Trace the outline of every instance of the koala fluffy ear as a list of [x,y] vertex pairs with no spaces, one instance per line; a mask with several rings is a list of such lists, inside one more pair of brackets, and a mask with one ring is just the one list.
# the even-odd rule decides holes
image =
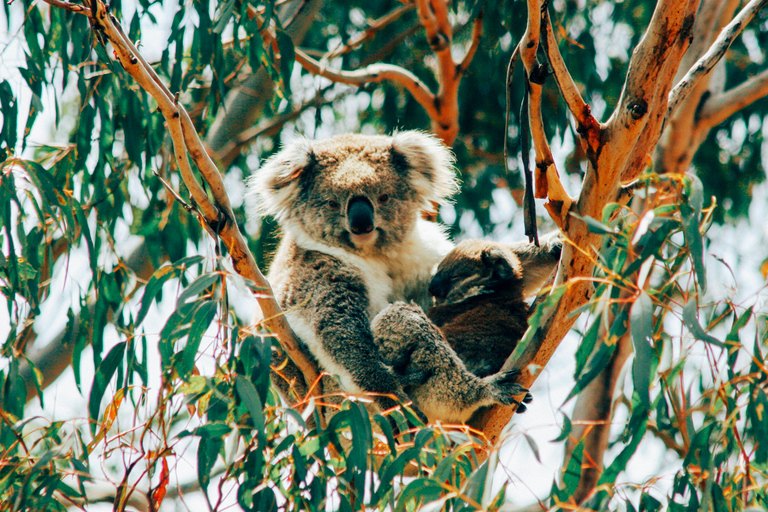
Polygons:
[[392,149],[393,157],[403,159],[407,162],[412,183],[419,197],[423,199],[425,208],[432,208],[431,202],[443,203],[458,190],[454,166],[455,159],[449,148],[432,135],[419,131],[412,130],[395,133],[392,137]]
[[287,214],[298,193],[298,178],[312,164],[313,158],[311,140],[302,137],[285,146],[280,151],[266,160],[256,172],[249,177],[247,185],[247,195],[256,198],[255,213],[262,215],[271,215],[281,221]]
[[511,256],[507,254],[502,250],[494,248],[484,249],[481,253],[481,259],[484,265],[492,271],[492,280],[507,282],[516,279],[521,279],[521,268],[519,260],[513,255]]

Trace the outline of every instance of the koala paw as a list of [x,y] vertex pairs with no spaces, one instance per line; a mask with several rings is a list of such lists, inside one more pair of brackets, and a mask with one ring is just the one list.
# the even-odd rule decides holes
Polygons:
[[[518,413],[525,412],[526,408],[525,404],[532,402],[532,396],[527,389],[523,387],[515,381],[520,374],[516,369],[511,371],[501,372],[495,376],[495,382],[498,392],[498,401],[504,405],[509,405],[516,404]],[[514,396],[524,394],[522,401],[518,401]]]

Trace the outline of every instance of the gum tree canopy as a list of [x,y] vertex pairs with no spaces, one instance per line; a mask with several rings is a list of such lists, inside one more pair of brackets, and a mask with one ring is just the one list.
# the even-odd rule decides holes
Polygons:
[[[3,340],[0,368],[0,499],[11,510],[107,509],[163,510],[240,507],[245,510],[519,510],[736,510],[768,506],[768,341],[763,284],[766,268],[764,164],[768,161],[768,67],[768,0],[407,1],[174,1],[18,0],[5,3],[0,56],[0,212],[0,285],[7,307],[0,321]],[[369,416],[360,397],[347,400],[327,424],[313,412],[324,404],[323,381],[314,363],[304,358],[262,275],[279,235],[272,219],[246,219],[243,177],[296,133],[322,137],[346,131],[389,132],[398,128],[431,130],[454,150],[463,185],[455,203],[439,213],[455,237],[533,238],[539,225],[559,228],[567,238],[557,276],[536,302],[526,335],[504,367],[522,369],[521,384],[558,373],[548,363],[558,347],[564,392],[547,402],[549,386],[538,386],[523,429],[512,420],[513,408],[494,407],[473,418],[470,426],[421,425],[410,410],[392,412],[403,427],[396,437],[382,415]],[[280,403],[269,381],[271,347],[278,340],[305,376],[293,404]],[[556,438],[540,436],[544,409],[556,410]],[[256,329],[246,328],[255,306],[268,318]]]

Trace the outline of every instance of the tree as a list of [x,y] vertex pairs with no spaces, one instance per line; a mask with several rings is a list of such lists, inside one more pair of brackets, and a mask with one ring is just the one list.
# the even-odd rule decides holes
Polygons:
[[[761,68],[767,33],[765,1],[702,0],[620,3],[596,2],[458,3],[418,0],[401,4],[293,1],[275,5],[235,1],[194,3],[180,7],[160,2],[76,4],[51,0],[4,6],[10,33],[5,52],[23,51],[23,62],[0,84],[3,224],[0,277],[10,325],[3,348],[0,494],[12,509],[66,508],[99,498],[87,483],[95,477],[116,482],[108,495],[117,507],[167,508],[173,496],[196,492],[216,510],[235,500],[248,510],[385,507],[410,509],[431,501],[454,510],[499,509],[508,487],[494,488],[491,476],[507,467],[498,450],[514,408],[493,407],[466,427],[435,426],[414,429],[395,439],[381,415],[370,418],[358,400],[348,400],[328,425],[307,426],[308,415],[324,397],[316,368],[293,349],[292,336],[260,272],[278,235],[267,218],[254,230],[246,221],[239,183],[256,155],[267,156],[291,130],[321,134],[343,128],[386,130],[399,126],[429,128],[455,149],[465,184],[452,211],[442,212],[455,234],[509,229],[510,218],[499,219],[490,199],[519,198],[529,236],[535,237],[534,195],[568,240],[554,284],[537,300],[527,335],[504,366],[523,370],[521,383],[531,386],[574,324],[579,338],[571,398],[577,398],[573,415],[562,415],[566,458],[543,507],[728,510],[767,504],[768,433],[765,356],[768,336],[761,305],[708,295],[704,232],[713,224],[745,216],[753,185],[761,180],[768,71]],[[28,401],[50,397],[44,390],[68,367],[87,402],[88,418],[42,421],[30,416]],[[676,468],[672,484],[643,483],[628,491],[623,473],[643,441],[662,443]],[[310,391],[285,408],[268,385],[271,332],[289,352]],[[61,288],[71,277],[80,283],[52,342],[36,347],[52,326],[50,306],[63,303]],[[236,304],[252,293],[270,320],[264,333],[247,329],[247,314]],[[168,18],[168,44],[156,51],[150,28]],[[44,121],[53,125],[52,144],[34,142]],[[610,436],[611,421],[623,415],[623,432]],[[564,180],[584,176],[577,195]],[[419,423],[404,407],[401,420]],[[629,377],[620,376],[631,354]],[[125,238],[141,244],[128,252]],[[399,490],[394,477],[408,473]]]

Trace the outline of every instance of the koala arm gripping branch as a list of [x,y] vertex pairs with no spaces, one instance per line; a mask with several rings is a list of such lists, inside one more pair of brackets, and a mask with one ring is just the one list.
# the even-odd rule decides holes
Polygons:
[[369,291],[359,270],[346,264],[331,256],[313,251],[303,251],[299,248],[296,259],[290,263],[291,269],[288,286],[279,288],[284,290],[285,295],[281,301],[288,312],[289,320],[300,338],[317,360],[322,369],[333,375],[337,375],[344,390],[353,393],[367,392],[373,394],[373,398],[382,411],[399,405],[393,396],[405,403],[409,400],[398,380],[385,364],[374,343],[370,325],[369,306],[370,302]]

